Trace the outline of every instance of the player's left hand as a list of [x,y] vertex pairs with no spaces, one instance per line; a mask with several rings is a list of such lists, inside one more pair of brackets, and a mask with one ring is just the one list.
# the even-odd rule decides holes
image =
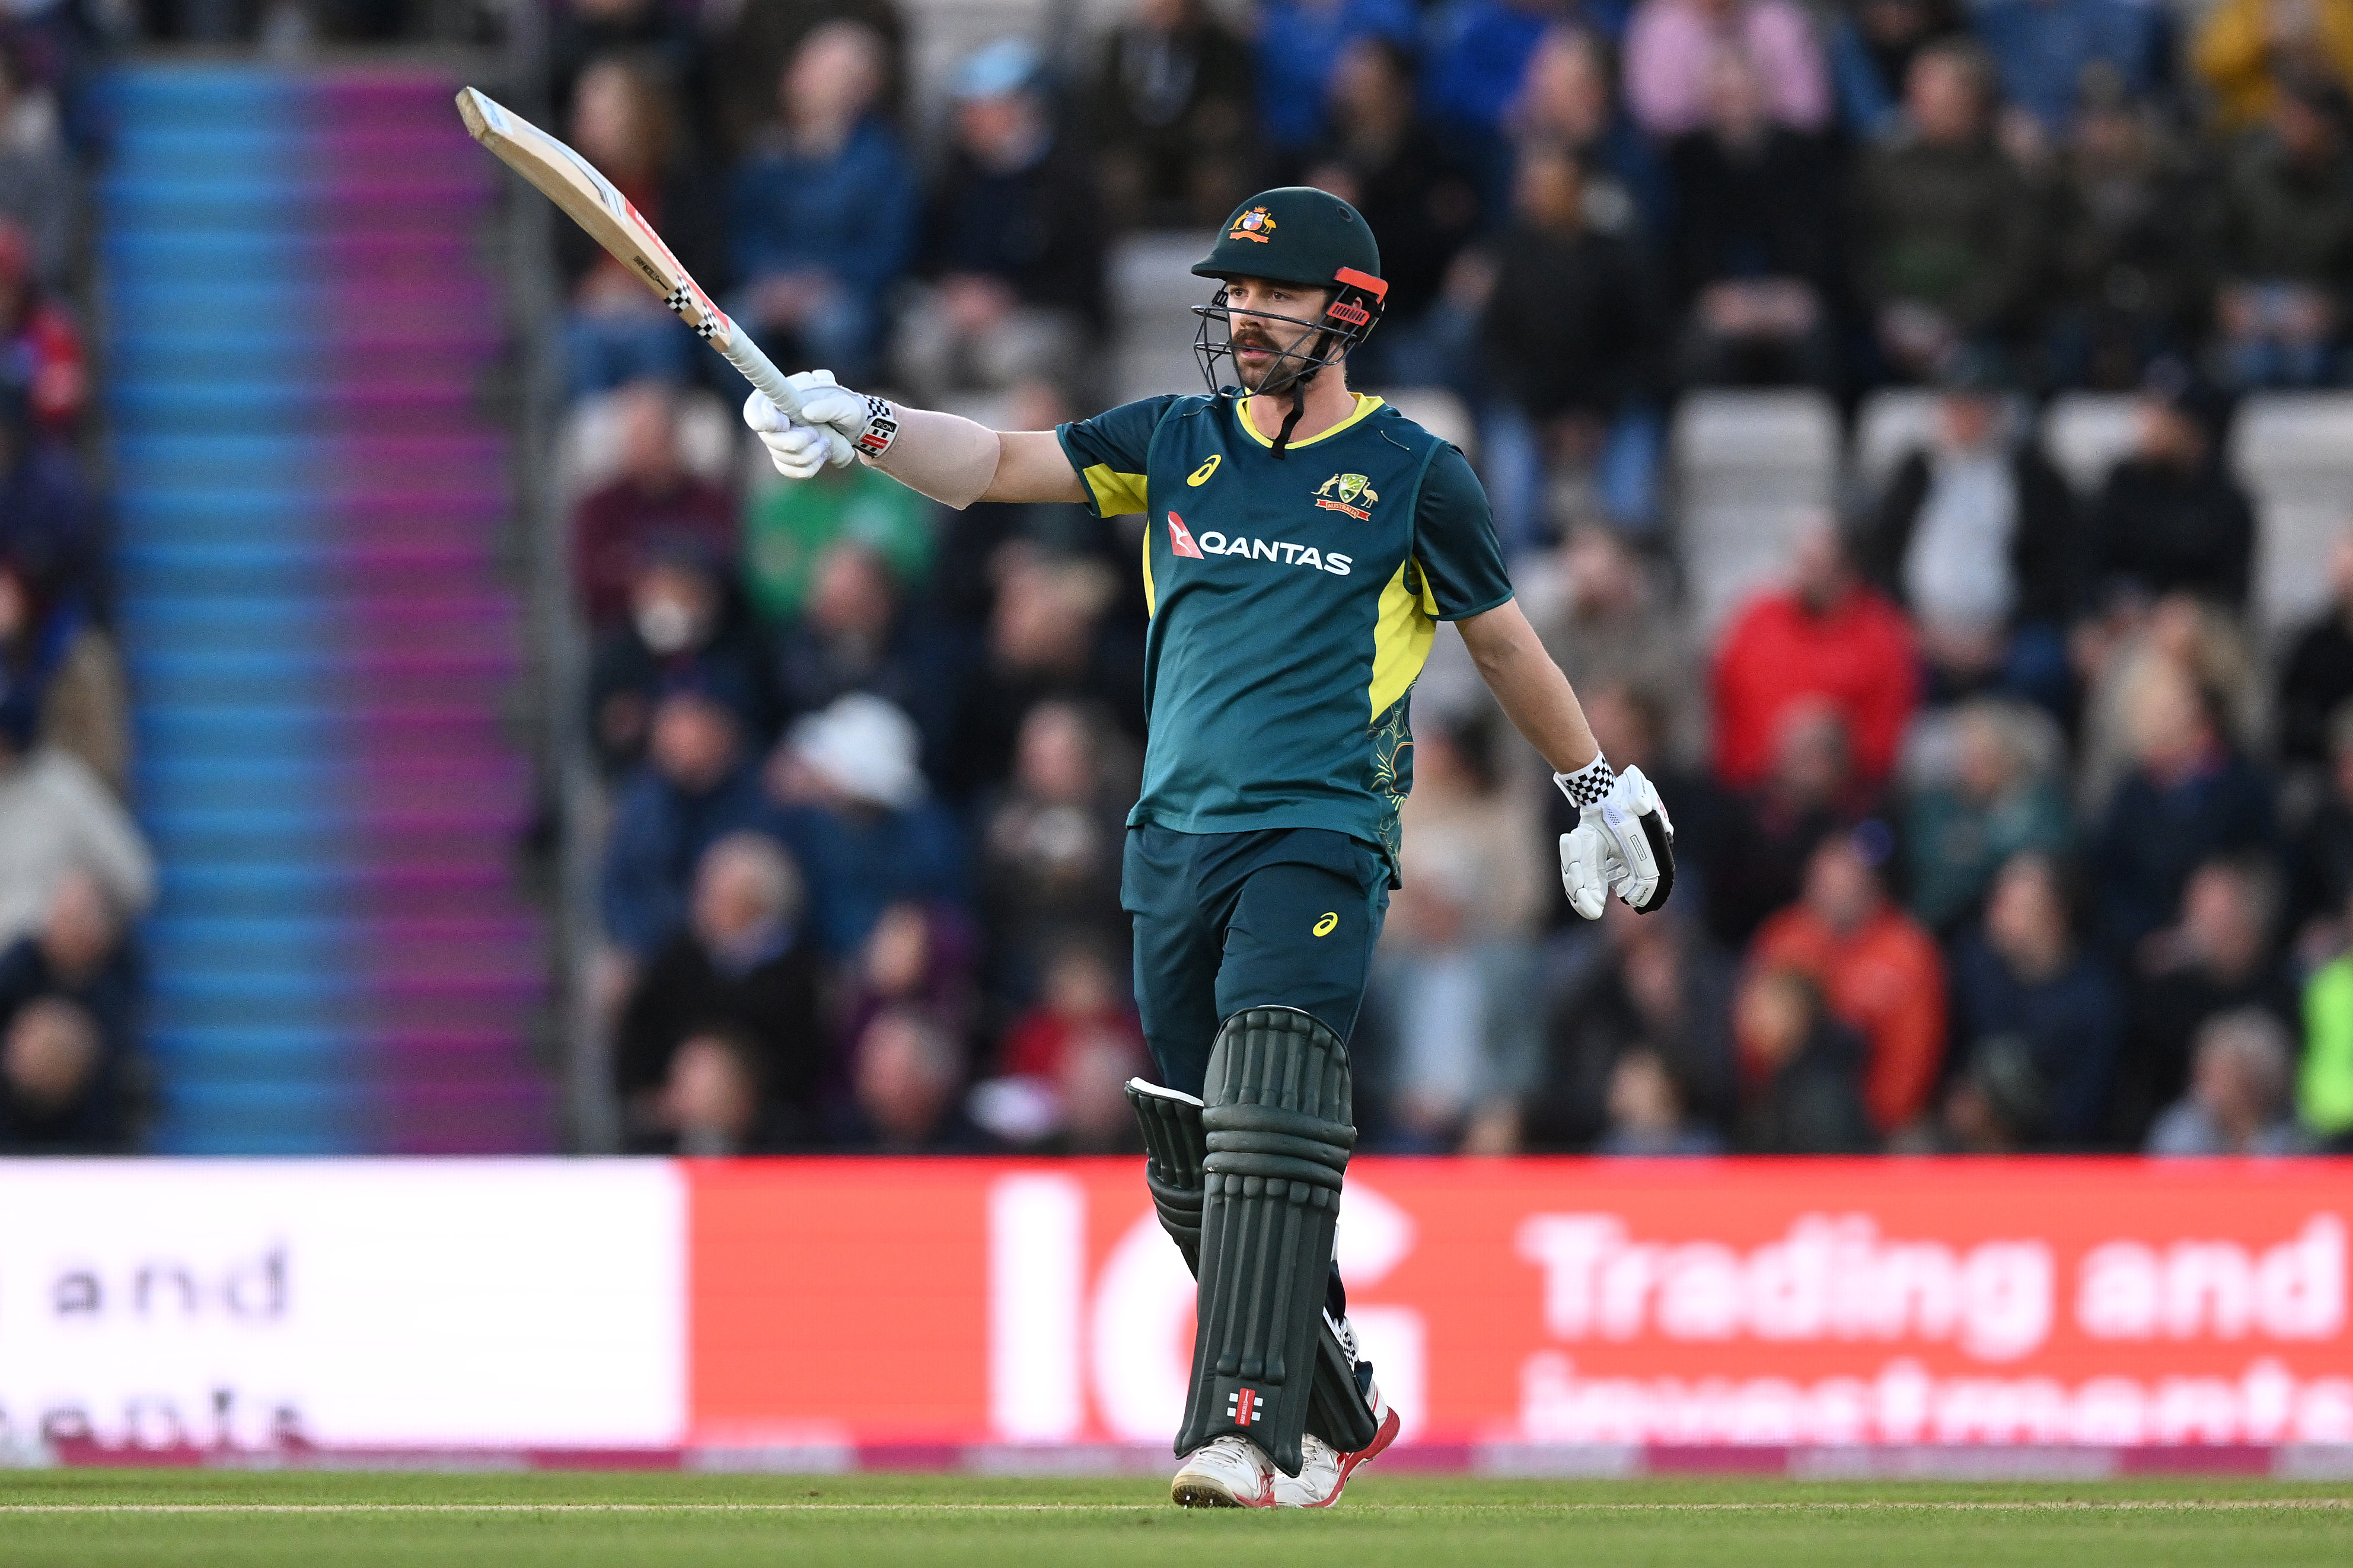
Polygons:
[[1611,892],[1639,913],[1650,913],[1666,903],[1674,880],[1673,827],[1662,801],[1639,767],[1630,766],[1617,775],[1607,795],[1598,803],[1582,806],[1580,826],[1558,839],[1563,884],[1574,910],[1585,919],[1599,919]]
[[855,457],[849,432],[863,426],[866,417],[866,399],[838,386],[830,371],[818,370],[788,375],[786,383],[799,397],[803,410],[798,419],[786,415],[764,393],[754,391],[746,401],[742,417],[767,450],[777,471],[789,479],[809,479],[826,467],[845,467]]

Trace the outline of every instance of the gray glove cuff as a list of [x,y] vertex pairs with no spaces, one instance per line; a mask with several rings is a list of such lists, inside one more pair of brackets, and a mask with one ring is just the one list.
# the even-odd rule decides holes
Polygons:
[[1571,805],[1581,810],[1599,805],[1607,797],[1615,781],[1615,774],[1603,755],[1598,754],[1593,761],[1573,773],[1556,773],[1552,778]]

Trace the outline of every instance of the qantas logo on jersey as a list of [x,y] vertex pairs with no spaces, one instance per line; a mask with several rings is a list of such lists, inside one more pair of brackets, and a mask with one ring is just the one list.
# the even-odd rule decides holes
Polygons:
[[[1177,547],[1176,554],[1218,555],[1271,562],[1280,564],[1309,566],[1338,575],[1349,575],[1354,559],[1344,553],[1321,552],[1315,547],[1237,536],[1231,538],[1214,531],[1199,534],[1198,549],[1190,552]],[[1180,539],[1190,542],[1175,516],[1170,514],[1172,545]]]
[[1201,550],[1197,544],[1179,516],[1172,510],[1167,515],[1172,552],[1176,556],[1197,559],[1203,558]]

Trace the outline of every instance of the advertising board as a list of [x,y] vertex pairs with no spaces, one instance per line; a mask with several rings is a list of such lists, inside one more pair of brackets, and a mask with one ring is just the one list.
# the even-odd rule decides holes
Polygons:
[[[0,1447],[143,1452],[628,1449],[679,1461],[805,1468],[963,1461],[971,1453],[1157,1452],[1178,1424],[1192,1329],[1192,1281],[1154,1218],[1135,1163],[800,1159],[733,1162],[0,1162]],[[1354,1318],[1406,1433],[1428,1455],[1651,1448],[2353,1446],[2353,1325],[2347,1321],[2353,1169],[2347,1162],[1452,1162],[1363,1159],[1351,1169],[1338,1242]]]

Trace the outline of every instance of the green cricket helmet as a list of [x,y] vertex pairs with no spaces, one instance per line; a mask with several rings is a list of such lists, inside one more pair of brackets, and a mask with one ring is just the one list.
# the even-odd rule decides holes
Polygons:
[[[1261,394],[1273,394],[1302,385],[1367,337],[1381,317],[1388,286],[1379,276],[1379,249],[1368,225],[1350,203],[1316,187],[1289,186],[1265,191],[1244,201],[1227,220],[1211,252],[1190,269],[1197,275],[1225,280],[1246,277],[1329,289],[1333,294],[1320,318],[1313,320],[1259,311],[1240,311],[1242,317],[1314,328],[1317,334],[1297,350],[1280,351]],[[1194,348],[1211,392],[1220,391],[1219,361],[1231,362],[1233,317],[1222,287],[1210,305],[1193,308],[1201,321]]]

